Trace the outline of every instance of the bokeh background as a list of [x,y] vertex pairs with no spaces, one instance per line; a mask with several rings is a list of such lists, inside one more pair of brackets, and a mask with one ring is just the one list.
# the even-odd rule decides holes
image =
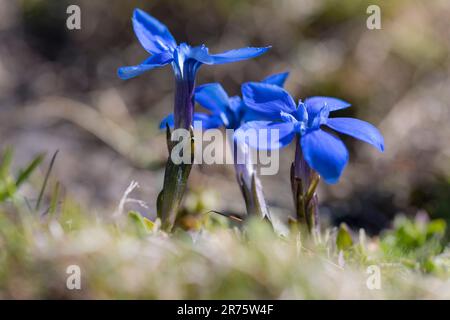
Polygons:
[[[369,233],[374,234],[387,227],[395,214],[415,215],[420,212],[436,217],[450,218],[450,2],[446,0],[422,1],[351,1],[287,0],[191,1],[55,0],[0,0],[0,149],[11,145],[15,151],[17,168],[26,163],[37,153],[46,152],[48,162],[52,152],[60,150],[51,177],[60,182],[66,193],[93,214],[113,212],[132,179],[142,186],[132,195],[147,202],[149,209],[139,208],[145,215],[154,216],[156,197],[162,185],[166,149],[164,134],[158,131],[158,121],[172,110],[174,80],[170,67],[152,71],[132,80],[122,81],[115,75],[118,67],[137,63],[147,57],[133,33],[130,20],[133,8],[138,7],[147,11],[167,25],[177,40],[195,45],[205,43],[212,53],[244,46],[273,46],[269,53],[254,60],[220,66],[203,66],[199,72],[198,83],[221,82],[230,95],[238,94],[241,82],[261,79],[275,72],[291,71],[286,87],[295,97],[302,98],[312,95],[328,95],[342,98],[352,103],[353,107],[339,112],[339,116],[355,116],[375,124],[382,132],[386,141],[386,152],[381,154],[360,142],[342,137],[351,151],[350,162],[339,183],[332,186],[322,183],[319,191],[322,219],[332,225],[344,221],[354,227],[365,227]],[[185,205],[194,206],[201,199],[204,209],[244,212],[244,204],[234,179],[233,166],[196,166],[190,178],[190,191]],[[278,176],[262,178],[266,195],[273,211],[286,218],[293,210],[289,180],[289,169],[294,150],[292,145],[281,153],[281,167]],[[382,17],[382,30],[370,30],[366,27],[367,7],[371,4],[380,5]],[[81,30],[66,29],[66,9],[71,3],[81,6]]]

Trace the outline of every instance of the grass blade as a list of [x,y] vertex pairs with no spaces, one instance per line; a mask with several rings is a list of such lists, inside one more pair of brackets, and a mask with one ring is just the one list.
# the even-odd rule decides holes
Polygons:
[[36,157],[33,160],[26,168],[20,171],[15,183],[17,188],[18,187],[25,182],[34,171],[42,162],[44,160],[44,156],[45,155],[41,154]]
[[36,205],[35,210],[38,211],[47,185],[49,177],[55,162],[57,155],[59,152],[59,150],[55,150],[57,151],[53,154],[50,164],[46,173],[44,181],[38,197]]

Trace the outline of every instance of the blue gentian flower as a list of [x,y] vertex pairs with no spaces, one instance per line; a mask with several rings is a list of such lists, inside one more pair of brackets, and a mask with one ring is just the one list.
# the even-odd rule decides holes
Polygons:
[[[242,90],[245,106],[271,120],[253,121],[245,123],[236,133],[236,139],[243,139],[246,130],[253,129],[269,129],[267,140],[259,139],[262,135],[258,136],[258,141],[245,141],[252,147],[262,149],[272,149],[286,146],[298,135],[304,157],[309,166],[320,174],[326,182],[332,184],[337,182],[348,161],[349,156],[348,151],[343,142],[337,137],[323,130],[322,125],[341,133],[346,134],[370,144],[380,151],[384,151],[384,140],[382,135],[373,125],[355,118],[330,118],[329,114],[334,111],[346,108],[351,104],[339,99],[330,97],[312,97],[296,104],[288,92],[278,86],[253,82],[244,84]],[[273,142],[270,138],[271,129],[277,129],[279,134],[278,140]]]
[[[209,111],[210,113],[195,112],[193,116],[194,124],[201,123],[201,129],[209,129],[223,127],[227,129],[236,129],[241,125],[243,121],[248,121],[252,119],[261,119],[264,115],[246,107],[240,96],[234,96],[230,97],[219,83],[211,83],[196,87],[195,92],[195,101]],[[286,72],[268,76],[260,82],[275,85],[282,87],[290,73]],[[174,126],[174,116],[171,114],[163,119],[160,124],[160,129],[165,129],[167,124],[170,128]]]
[[118,73],[119,77],[123,79],[129,79],[137,76],[149,70],[171,64],[175,73],[176,81],[176,92],[175,97],[174,120],[176,128],[189,128],[192,122],[193,106],[193,91],[195,87],[195,82],[196,74],[200,66],[204,64],[208,65],[230,63],[256,57],[266,52],[270,47],[256,48],[250,47],[232,50],[217,54],[210,54],[204,45],[193,47],[185,43],[178,44],[166,26],[145,12],[139,9],[135,9],[132,20],[134,31],[141,44],[144,48],[151,56],[138,65],[119,68]]
[[[193,115],[195,128],[199,124],[201,125],[197,129],[205,130],[215,128],[224,127],[227,129],[236,129],[247,119],[260,118],[262,115],[246,107],[239,95],[230,97],[219,83],[212,83],[198,86],[195,91],[195,101],[208,110],[209,114],[197,112]],[[237,180],[245,201],[248,215],[254,215],[271,220],[270,214],[264,196],[261,183],[255,172],[251,153],[246,146],[231,138],[230,146],[233,150],[235,171]],[[271,75],[261,82],[282,87],[288,76],[288,72]],[[174,126],[174,117],[172,113],[159,124],[161,129]],[[244,161],[238,160],[240,154]]]

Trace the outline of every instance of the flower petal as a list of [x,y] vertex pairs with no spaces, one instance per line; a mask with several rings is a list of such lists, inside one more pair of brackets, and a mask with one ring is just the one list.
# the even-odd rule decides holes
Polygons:
[[315,115],[319,113],[322,108],[326,105],[328,106],[330,112],[346,108],[352,105],[347,102],[337,98],[331,97],[316,96],[308,98],[304,101],[305,104],[310,117],[311,118],[315,117]]
[[339,132],[346,134],[370,144],[382,152],[384,151],[384,139],[379,130],[371,124],[367,122],[358,119],[352,118],[328,118],[326,125],[331,128]]
[[[220,117],[208,114],[202,113],[194,113],[193,118],[193,124],[195,129],[202,129],[206,130],[207,129],[218,128],[223,125],[222,121]],[[169,114],[160,122],[159,129],[164,130],[167,124],[170,128],[174,128],[174,114]]]
[[289,75],[289,72],[285,72],[283,73],[274,74],[272,75],[267,77],[260,82],[276,85],[280,87],[283,87],[286,80]]
[[[196,129],[201,129],[205,130],[209,129],[218,128],[224,125],[221,117],[220,116],[202,113],[194,113],[193,120],[195,130]],[[201,126],[198,126],[198,122],[201,122]]]
[[273,118],[269,116],[265,113],[262,113],[249,108],[244,104],[244,113],[242,119],[243,122],[258,121],[272,121],[271,118]]
[[193,47],[188,46],[190,45],[182,44],[188,47],[188,49],[185,53],[186,60],[187,59],[193,59],[205,64],[212,64],[212,59],[210,55],[209,54],[209,49],[204,45],[197,46]]
[[348,161],[349,156],[348,151],[342,141],[338,138],[320,129],[305,133],[301,139],[301,145],[305,159],[309,165],[323,177],[326,182],[332,184],[337,182]]
[[169,115],[162,119],[159,126],[159,129],[162,130],[166,129],[167,124],[170,128],[172,128],[174,127],[174,116],[173,114],[169,114]]
[[166,26],[150,15],[143,11],[139,9],[135,9],[133,15],[132,19],[134,31],[137,37],[141,44],[149,53],[156,54],[169,50],[173,50],[177,45],[176,41]]
[[162,52],[162,53],[150,56],[150,57],[140,64],[135,66],[130,66],[122,67],[118,69],[118,75],[121,79],[126,80],[137,76],[149,70],[166,65],[172,61],[172,54],[168,52]]
[[265,116],[270,117],[272,121],[281,120],[280,112],[292,113],[296,110],[296,106],[290,94],[282,88],[275,85],[255,82],[250,82],[242,85],[242,92],[245,104],[253,110],[261,113]]
[[229,98],[229,106],[232,111],[236,114],[240,113],[243,108],[245,108],[245,106],[240,96],[234,96]]
[[243,124],[235,133],[235,139],[239,142],[248,144],[250,147],[261,150],[270,150],[282,148],[291,142],[295,135],[294,124],[290,122],[285,123],[281,122],[261,121],[254,121]]
[[218,113],[225,112],[229,107],[229,98],[227,94],[223,88],[219,83],[210,83],[212,84],[207,84],[196,87],[195,92],[195,99],[197,103],[214,113]]
[[208,57],[198,57],[199,61],[206,64],[222,64],[235,62],[248,59],[257,57],[263,54],[270,49],[270,45],[269,47],[263,47],[259,48],[255,47],[250,47],[230,50],[219,54],[209,54]]

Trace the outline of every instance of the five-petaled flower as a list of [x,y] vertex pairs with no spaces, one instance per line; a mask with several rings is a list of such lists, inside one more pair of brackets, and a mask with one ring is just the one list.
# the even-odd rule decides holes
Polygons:
[[171,64],[175,73],[176,83],[175,106],[174,110],[175,128],[188,128],[192,125],[193,107],[193,96],[196,74],[200,66],[204,64],[208,65],[230,63],[256,57],[266,52],[270,47],[255,48],[251,47],[231,50],[218,54],[210,54],[207,47],[203,45],[192,47],[185,43],[178,44],[166,26],[148,14],[139,9],[135,9],[132,20],[135,34],[143,47],[151,56],[138,65],[119,68],[118,73],[119,77],[123,79],[129,79],[137,76],[149,70],[169,64]]
[[[327,183],[336,183],[347,163],[349,156],[348,151],[343,142],[337,137],[323,130],[322,125],[339,132],[361,140],[374,146],[380,151],[384,151],[384,140],[380,132],[372,124],[353,118],[329,118],[330,112],[346,108],[351,104],[336,98],[328,97],[315,97],[307,98],[304,102],[300,101],[297,106],[293,99],[287,91],[275,85],[251,82],[243,85],[242,89],[245,106],[264,116],[264,120],[251,121],[246,123],[237,130],[235,139],[245,139],[247,130],[252,129],[259,133],[261,129],[265,129],[269,134],[264,137],[258,133],[258,139],[245,140],[251,147],[262,149],[271,149],[283,147],[289,144],[296,135],[300,135],[301,148],[305,159],[309,166],[320,174]],[[278,130],[277,140],[269,139],[270,133],[273,129]]]

